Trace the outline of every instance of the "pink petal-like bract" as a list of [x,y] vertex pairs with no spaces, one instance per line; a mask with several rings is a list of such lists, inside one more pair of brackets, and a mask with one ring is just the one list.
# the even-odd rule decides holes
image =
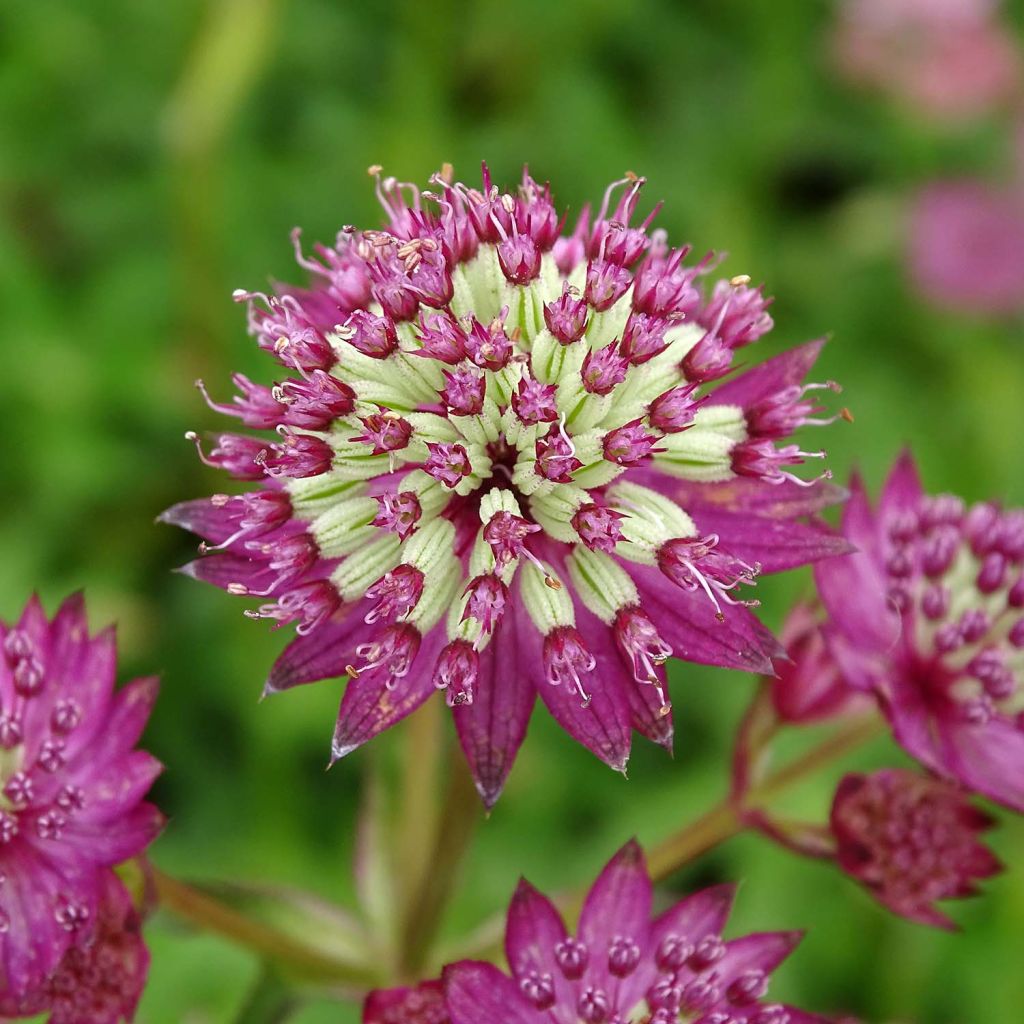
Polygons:
[[[34,597],[16,624],[0,623],[0,998],[14,1003],[43,988],[73,947],[88,959],[90,943],[102,942],[110,915],[120,915],[121,897],[111,889],[110,868],[143,852],[162,827],[162,815],[143,799],[162,767],[153,757],[136,747],[156,697],[156,680],[141,678],[115,691],[116,653],[112,629],[90,638],[82,598],[73,596],[50,621]],[[74,1017],[75,1022],[92,1022],[92,1017]]]

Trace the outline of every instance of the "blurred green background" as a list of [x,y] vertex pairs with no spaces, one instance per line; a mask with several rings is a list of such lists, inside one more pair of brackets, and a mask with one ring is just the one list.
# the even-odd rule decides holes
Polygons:
[[[0,543],[0,614],[10,619],[35,587],[51,609],[71,589],[87,587],[94,625],[119,621],[123,674],[160,672],[164,685],[147,744],[169,766],[156,794],[172,822],[152,853],[163,869],[194,878],[230,877],[305,885],[331,898],[349,896],[353,822],[366,750],[323,773],[338,692],[329,682],[257,706],[264,670],[286,639],[242,618],[240,602],[169,572],[194,553],[193,540],[152,520],[168,504],[221,487],[181,435],[218,425],[191,385],[201,375],[221,397],[235,368],[269,382],[274,369],[249,340],[231,289],[296,278],[287,232],[301,223],[308,241],[332,238],[340,224],[378,222],[367,165],[419,182],[446,160],[471,182],[485,157],[499,181],[514,183],[524,160],[573,212],[627,168],[648,176],[647,201],[667,200],[658,222],[676,239],[729,251],[727,270],[766,281],[777,323],[761,354],[831,331],[820,374],[840,380],[857,421],[819,434],[841,479],[857,462],[875,487],[901,444],[912,443],[930,487],[1024,502],[1022,324],[954,316],[927,308],[911,294],[901,260],[904,201],[927,178],[960,172],[1001,174],[1010,166],[1006,123],[998,118],[947,131],[834,80],[825,49],[833,5],[807,0],[463,3],[446,0],[368,4],[277,0],[13,2],[0,13],[0,293],[4,432]],[[830,867],[801,861],[746,836],[671,881],[678,890],[724,878],[744,879],[734,928],[808,928],[806,943],[780,974],[774,994],[822,1012],[852,1011],[873,1022],[1013,1024],[1024,1004],[1024,885],[1015,871],[993,881],[984,897],[953,909],[965,932],[940,934],[891,918]],[[676,760],[639,740],[627,784],[538,715],[503,800],[480,832],[447,927],[450,935],[504,906],[520,872],[547,890],[585,881],[630,834],[654,842],[721,795],[728,738],[754,681],[719,671],[675,666]],[[153,976],[138,1019],[145,1024],[235,1021],[258,971],[255,960],[218,939],[189,932],[161,913],[150,924]],[[807,577],[764,584],[765,617],[775,626]],[[356,1009],[315,999],[293,1019],[308,1024],[357,1020]],[[1007,819],[993,842],[1019,871],[1024,825]],[[794,809],[821,815],[835,774],[794,797]],[[899,761],[885,741],[855,764]]]

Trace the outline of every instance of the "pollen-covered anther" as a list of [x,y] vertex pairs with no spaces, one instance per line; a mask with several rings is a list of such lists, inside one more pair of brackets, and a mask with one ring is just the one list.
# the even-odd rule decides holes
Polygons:
[[463,639],[458,639],[448,644],[441,652],[434,669],[433,681],[435,688],[446,690],[446,703],[451,707],[473,703],[474,688],[479,672],[479,656],[473,645]]
[[581,697],[583,707],[589,706],[592,698],[583,686],[583,677],[592,672],[596,666],[596,660],[587,647],[576,628],[572,626],[557,626],[545,637],[543,647],[543,659],[546,678],[553,685],[571,685]]
[[629,367],[629,360],[619,352],[617,343],[613,342],[603,348],[595,351],[588,351],[584,359],[581,370],[581,377],[584,389],[590,394],[605,395],[612,393],[618,385],[624,381]]
[[590,311],[586,300],[580,297],[578,291],[565,282],[559,298],[546,304],[544,308],[544,319],[550,333],[563,345],[568,345],[580,339],[586,330]]
[[619,522],[625,518],[624,514],[609,507],[590,502],[580,505],[572,517],[571,524],[583,542],[589,549],[611,553],[617,544],[624,536]]
[[804,487],[812,486],[818,479],[831,479],[831,471],[827,470],[814,480],[805,480],[781,468],[786,465],[801,465],[807,458],[824,459],[825,452],[804,452],[796,443],[776,448],[770,439],[763,438],[744,441],[736,445],[731,454],[732,469],[739,475],[757,478],[768,484],[780,484],[788,481]]
[[543,438],[538,438],[535,444],[536,462],[536,473],[546,479],[555,483],[571,483],[572,474],[583,466],[583,462],[576,456],[576,450],[572,441],[560,425],[553,425]]
[[514,412],[524,425],[529,426],[544,422],[555,422],[559,416],[556,402],[557,384],[544,384],[525,374],[518,383],[516,391],[511,394],[511,404]]
[[409,421],[393,413],[377,413],[359,418],[364,432],[349,439],[373,446],[370,454],[377,455],[403,450],[408,446],[413,430]]
[[497,511],[483,529],[483,538],[491,548],[497,567],[501,569],[526,553],[525,545],[526,539],[530,534],[539,532],[541,527],[507,511]]
[[473,578],[466,587],[465,594],[467,599],[462,620],[475,619],[484,633],[491,633],[504,613],[508,597],[508,588],[498,575],[489,572]]
[[648,431],[639,418],[607,433],[602,441],[604,458],[622,467],[636,466],[657,453],[664,450],[656,446],[659,440],[659,436]]
[[664,575],[682,589],[689,591],[703,590],[714,606],[719,620],[724,620],[721,604],[755,606],[760,602],[736,600],[729,592],[741,585],[753,585],[760,570],[758,565],[753,566],[719,549],[717,534],[694,538],[674,538],[663,544],[657,551],[658,566]]
[[420,600],[424,585],[424,573],[414,566],[402,563],[384,575],[368,588],[365,595],[367,599],[378,602],[366,615],[364,621],[368,624],[379,622],[390,624],[408,615]]
[[424,471],[448,488],[455,488],[463,478],[469,475],[472,470],[468,454],[464,446],[457,443],[427,442],[428,456],[422,467]]
[[422,506],[416,493],[411,491],[402,491],[395,493],[390,491],[374,497],[380,507],[371,524],[388,532],[395,533],[402,542],[413,533],[422,515]]

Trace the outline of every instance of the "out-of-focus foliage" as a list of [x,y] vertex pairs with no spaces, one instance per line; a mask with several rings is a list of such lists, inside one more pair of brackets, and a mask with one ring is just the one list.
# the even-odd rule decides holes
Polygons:
[[[924,179],[962,172],[1000,173],[1011,161],[1005,123],[994,120],[946,131],[836,82],[828,62],[829,3],[803,0],[463,3],[338,4],[325,0],[183,0],[177,3],[31,1],[5,5],[0,43],[0,332],[4,435],[0,511],[0,615],[12,616],[36,587],[51,608],[67,590],[88,586],[95,623],[119,620],[124,673],[159,671],[164,686],[147,744],[169,767],[155,794],[172,820],[153,857],[170,872],[305,884],[330,897],[348,895],[353,814],[367,762],[401,743],[401,730],[323,773],[339,685],[325,682],[256,706],[264,671],[284,639],[241,617],[238,603],[168,571],[191,556],[189,539],[152,521],[165,505],[221,486],[197,461],[182,432],[216,425],[191,386],[200,375],[222,396],[233,368],[270,380],[271,365],[248,340],[230,289],[295,276],[287,234],[299,222],[307,239],[330,238],[341,224],[377,222],[367,165],[419,182],[446,160],[471,181],[483,156],[501,181],[513,182],[525,160],[572,211],[628,168],[649,177],[648,201],[667,200],[659,222],[677,240],[729,249],[728,269],[764,280],[777,298],[775,348],[829,332],[821,373],[841,381],[856,421],[819,434],[840,477],[858,463],[874,486],[901,445],[912,442],[930,487],[1024,502],[1024,333],[1019,322],[986,322],[934,312],[912,296],[902,262],[905,200]],[[781,974],[776,993],[806,1007],[931,1024],[1017,1020],[1024,993],[1019,957],[1024,922],[1023,825],[1008,821],[994,844],[1016,868],[956,912],[965,934],[929,932],[888,916],[832,868],[797,861],[755,837],[740,838],[672,884],[680,889],[728,876],[746,880],[736,928],[807,927],[810,938]],[[675,676],[677,758],[638,745],[626,783],[538,715],[505,795],[479,837],[446,929],[452,934],[504,905],[521,872],[549,890],[588,878],[631,833],[648,843],[664,835],[721,794],[729,734],[753,683],[737,674],[688,668]],[[158,916],[148,929],[155,960],[141,1024],[232,1021],[258,971],[251,957]],[[762,585],[767,618],[777,625],[804,578]],[[356,1020],[356,1011],[318,1000],[295,1017],[304,1024]],[[792,809],[823,815],[830,795],[824,780],[793,796]],[[859,760],[864,766],[898,761],[883,742]]]

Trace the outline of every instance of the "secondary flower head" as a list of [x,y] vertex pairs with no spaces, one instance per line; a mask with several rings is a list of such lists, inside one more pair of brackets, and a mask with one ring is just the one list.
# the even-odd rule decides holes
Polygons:
[[617,770],[627,764],[632,728],[669,747],[673,733],[663,665],[669,657],[766,672],[778,647],[752,614],[744,592],[760,572],[780,571],[844,549],[840,540],[806,519],[835,498],[834,490],[795,475],[809,453],[786,440],[798,426],[821,424],[818,386],[802,384],[822,345],[813,342],[732,377],[734,355],[771,329],[767,298],[743,276],[701,287],[715,265],[710,257],[693,264],[636,212],[644,182],[631,175],[610,186],[596,215],[586,210],[566,236],[547,189],[525,174],[516,192],[500,192],[484,169],[483,190],[453,182],[448,170],[433,179],[431,194],[374,174],[388,222],[383,230],[348,230],[301,263],[316,276],[315,287],[268,296],[244,294],[257,343],[277,358],[287,379],[271,387],[243,381],[243,396],[218,408],[267,436],[224,434],[202,459],[257,487],[175,506],[163,518],[202,535],[204,556],[186,567],[187,573],[262,603],[247,614],[297,626],[298,636],[269,673],[268,693],[329,676],[349,675],[334,736],[334,758],[342,757],[443,689],[483,799],[493,804],[504,783],[538,694],[563,727]]
[[881,770],[869,775],[849,774],[839,783],[832,806],[831,825],[837,844],[837,861],[844,870],[867,887],[879,901],[898,914],[921,923],[951,928],[950,919],[934,907],[935,901],[974,895],[976,881],[1001,871],[1001,865],[977,837],[994,823],[992,819],[972,806],[961,788],[908,770]]
[[362,1018],[363,1024],[450,1024],[441,983],[436,980],[429,980],[412,987],[405,987],[387,990],[374,990],[369,993],[364,1003]]
[[444,969],[445,996],[451,1024],[538,1024],[554,1021],[564,1024],[675,1024],[680,1021],[712,1024],[825,1024],[820,1018],[766,999],[771,974],[793,949],[801,936],[792,932],[758,933],[727,941],[722,935],[733,901],[733,888],[724,885],[698,892],[652,918],[652,889],[640,847],[631,842],[606,866],[587,896],[575,936],[569,934],[554,904],[524,881],[520,884],[509,909],[505,942],[511,978],[488,963],[465,961]]
[[20,999],[0,995],[0,1014],[22,1017],[49,1012],[48,1024],[117,1024],[134,1019],[135,1010],[144,988],[149,966],[149,955],[141,936],[141,922],[128,892],[112,871],[102,873],[96,922],[87,941],[68,949],[56,969],[39,988]]
[[831,619],[825,628],[831,653],[848,683],[878,697],[899,742],[926,767],[1018,811],[1024,811],[1024,695],[1021,685],[1024,659],[1024,510],[1003,510],[987,502],[969,507],[952,495],[927,497],[909,455],[900,458],[873,510],[858,479],[843,516],[843,532],[859,553],[834,558],[816,568],[817,587]]
[[70,948],[92,941],[105,891],[106,869],[142,852],[159,831],[163,820],[156,808],[142,800],[161,767],[152,756],[135,748],[157,693],[154,679],[139,679],[114,693],[116,654],[112,629],[90,639],[82,599],[72,596],[49,622],[37,600],[31,600],[16,625],[0,624],[0,958],[0,996],[16,1000],[41,987]]
[[981,116],[1014,97],[1020,84],[1021,62],[1017,44],[1010,30],[998,20],[999,0],[844,0],[836,35],[836,49],[840,70],[853,81],[888,92],[914,108],[937,119],[956,121]]
[[931,183],[918,196],[911,213],[909,237],[909,266],[915,285],[926,298],[937,306],[997,316],[1013,314],[1024,308],[1024,188],[1003,186],[982,180],[964,179]]

